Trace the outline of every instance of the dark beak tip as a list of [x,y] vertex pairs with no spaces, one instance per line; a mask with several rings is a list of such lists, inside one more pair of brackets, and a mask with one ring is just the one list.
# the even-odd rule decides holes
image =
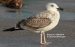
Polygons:
[[63,11],[65,9],[61,8],[59,9]]
[[63,11],[64,9],[63,8],[59,8],[57,9]]

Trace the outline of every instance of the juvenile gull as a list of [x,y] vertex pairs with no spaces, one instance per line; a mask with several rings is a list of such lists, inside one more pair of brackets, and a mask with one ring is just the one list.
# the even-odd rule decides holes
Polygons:
[[45,44],[46,43],[45,32],[50,30],[54,28],[58,23],[60,18],[60,15],[58,10],[64,10],[61,8],[59,8],[57,4],[53,3],[48,3],[46,7],[48,9],[46,10],[42,12],[41,12],[35,16],[32,16],[24,20],[20,21],[17,25],[17,27],[24,29],[30,30],[36,32],[40,33],[41,34],[40,37],[41,38],[40,41],[41,44]]
[[58,23],[60,18],[60,15],[59,10],[63,10],[63,9],[59,7],[56,3],[48,3],[46,6],[47,10],[44,11],[39,13],[40,14],[38,14],[34,16],[32,16],[19,22],[18,23],[16,26],[17,30],[18,28],[21,29],[25,29],[38,33],[36,32],[40,33],[40,43],[42,44],[46,44],[45,32],[50,30],[54,28]]

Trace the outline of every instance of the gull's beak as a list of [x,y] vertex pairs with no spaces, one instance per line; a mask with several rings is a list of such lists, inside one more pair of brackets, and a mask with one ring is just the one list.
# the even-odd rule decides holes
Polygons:
[[64,9],[60,7],[56,9],[63,11]]

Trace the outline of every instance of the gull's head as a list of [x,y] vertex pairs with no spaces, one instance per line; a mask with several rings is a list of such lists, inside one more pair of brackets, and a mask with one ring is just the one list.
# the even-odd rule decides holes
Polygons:
[[55,3],[48,3],[46,7],[47,7],[47,10],[52,11],[53,11],[64,10]]

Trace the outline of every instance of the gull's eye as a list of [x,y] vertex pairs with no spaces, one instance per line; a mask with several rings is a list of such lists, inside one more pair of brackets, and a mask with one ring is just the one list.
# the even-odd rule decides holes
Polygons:
[[51,7],[54,7],[54,5],[51,5]]

